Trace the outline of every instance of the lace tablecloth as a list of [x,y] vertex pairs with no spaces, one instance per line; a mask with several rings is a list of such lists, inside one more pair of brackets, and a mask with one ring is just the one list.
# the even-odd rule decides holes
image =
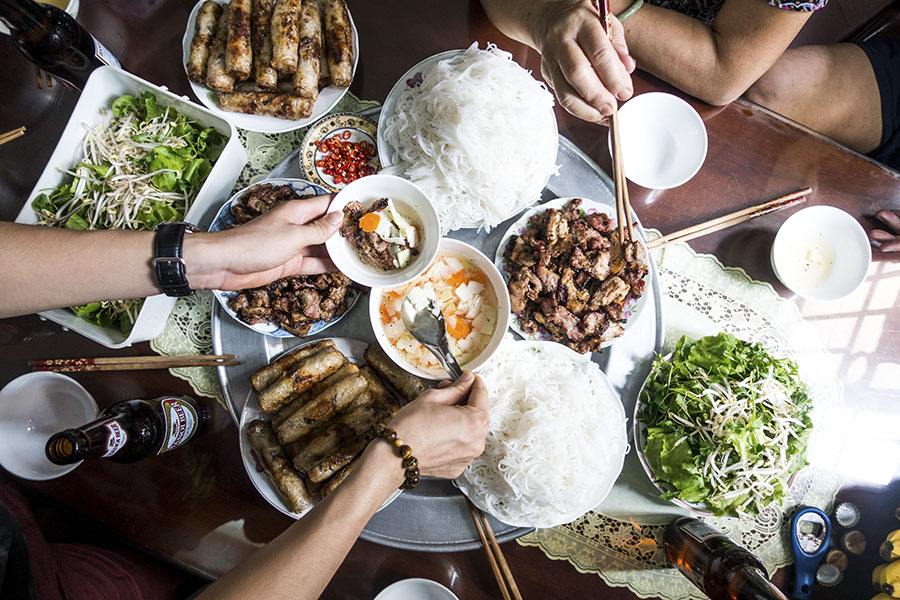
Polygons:
[[[675,244],[656,255],[662,294],[667,346],[672,347],[680,335],[702,336],[722,330],[753,341],[762,341],[777,353],[797,359],[803,379],[810,384],[818,406],[841,403],[841,386],[837,379],[813,370],[823,363],[826,354],[813,328],[804,322],[794,304],[779,297],[769,284],[752,280],[743,270],[725,267],[713,256],[695,254],[686,244]],[[619,481],[608,499],[593,511],[568,525],[537,531],[517,540],[522,545],[539,547],[550,559],[566,560],[581,572],[598,574],[608,585],[627,587],[641,598],[659,597],[668,600],[705,599],[687,580],[667,565],[659,544],[666,523],[681,511],[670,504],[633,492],[631,483],[649,484],[632,452]],[[709,522],[756,554],[771,572],[792,562],[787,526],[796,506],[816,506],[828,511],[842,483],[836,474],[808,467],[797,476],[782,507],[771,506],[756,518],[707,518]],[[164,355],[212,353],[211,321],[212,293],[203,291],[177,302],[162,333],[150,343],[153,350]],[[250,158],[235,186],[236,191],[262,178],[302,141],[306,129],[281,134],[239,133]],[[224,406],[224,399],[214,368],[201,367],[170,369],[171,374],[187,381],[198,395],[217,399]],[[347,95],[335,109],[339,112],[360,112],[378,104]]]

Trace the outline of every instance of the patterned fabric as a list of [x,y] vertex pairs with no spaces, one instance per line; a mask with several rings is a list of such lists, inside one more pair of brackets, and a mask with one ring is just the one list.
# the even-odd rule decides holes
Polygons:
[[[650,4],[677,11],[703,21],[707,24],[711,24],[726,0],[645,0]],[[787,10],[809,12],[817,10],[826,4],[827,0],[802,1],[798,0],[762,0],[773,6]]]

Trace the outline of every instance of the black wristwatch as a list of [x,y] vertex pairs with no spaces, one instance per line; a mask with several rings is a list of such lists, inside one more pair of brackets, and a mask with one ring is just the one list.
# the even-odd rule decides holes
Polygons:
[[193,233],[199,230],[194,225],[184,222],[165,222],[157,226],[154,244],[154,252],[155,256],[153,263],[160,287],[167,296],[176,297],[190,296],[194,293],[187,280],[183,252],[183,240],[185,232]]

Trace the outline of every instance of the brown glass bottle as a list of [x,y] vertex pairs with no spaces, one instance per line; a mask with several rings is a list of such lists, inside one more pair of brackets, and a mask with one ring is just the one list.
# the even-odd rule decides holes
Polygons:
[[138,399],[119,402],[103,410],[98,419],[79,428],[67,429],[50,437],[45,448],[48,459],[55,464],[68,464],[91,458],[107,458],[116,462],[133,462],[149,456],[165,452],[185,443],[193,437],[207,419],[207,415],[193,398],[185,396],[167,396],[149,400]]
[[699,520],[688,517],[682,517],[669,524],[664,536],[664,546],[667,558],[683,574],[712,600],[786,600],[785,596],[768,580],[764,566],[754,555],[715,529]]
[[118,60],[99,42],[78,24],[72,16],[55,6],[40,4],[31,0],[0,0],[0,17],[8,27],[17,48],[34,64],[76,89],[82,90],[92,70],[104,65],[120,66]]

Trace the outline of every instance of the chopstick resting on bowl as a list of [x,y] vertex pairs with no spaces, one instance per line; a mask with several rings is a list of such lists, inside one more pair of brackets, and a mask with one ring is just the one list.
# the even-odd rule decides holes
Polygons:
[[661,249],[674,242],[683,242],[734,226],[752,219],[802,203],[812,190],[809,186],[766,202],[743,209],[672,233],[650,241],[647,245],[650,250]]
[[15,139],[24,135],[26,131],[25,126],[21,126],[17,128],[4,133],[0,134],[0,145],[4,144]]
[[240,365],[241,361],[236,359],[236,355],[183,355],[181,356],[140,356],[97,358],[54,359],[29,361],[29,365],[36,371],[75,372],[131,370],[166,369],[178,367],[217,366],[227,366]]
[[484,513],[473,505],[467,497],[466,502],[491,566],[494,575],[504,600],[523,600],[503,554]]

